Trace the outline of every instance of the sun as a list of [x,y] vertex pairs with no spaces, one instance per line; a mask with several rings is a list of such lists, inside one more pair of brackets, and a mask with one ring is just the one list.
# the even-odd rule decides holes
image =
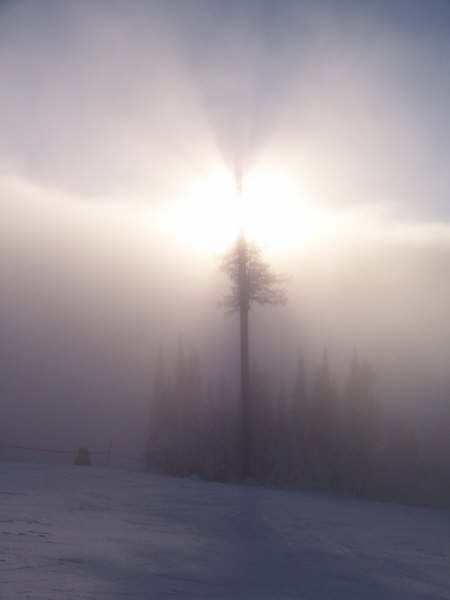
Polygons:
[[284,174],[275,170],[256,170],[248,174],[244,181],[242,192],[237,193],[234,178],[224,169],[217,168],[206,177],[192,182],[184,194],[161,212],[158,222],[165,232],[179,241],[201,252],[217,253],[229,246],[240,232],[244,232],[249,241],[253,241],[270,253],[286,252],[304,244],[313,236],[322,218],[320,211],[307,204],[301,190]]
[[179,198],[175,199],[162,209],[157,219],[158,224],[165,234],[173,238],[178,242],[189,246],[201,252],[217,252],[226,247],[236,235],[239,229],[237,219],[234,183],[227,171],[221,169],[217,169],[204,177],[191,181],[185,188]]
[[241,207],[242,227],[248,239],[254,241],[270,253],[286,252],[302,246],[315,235],[323,219],[322,211],[307,202],[305,192],[286,175],[281,172],[273,170],[257,170],[250,174],[245,184]]

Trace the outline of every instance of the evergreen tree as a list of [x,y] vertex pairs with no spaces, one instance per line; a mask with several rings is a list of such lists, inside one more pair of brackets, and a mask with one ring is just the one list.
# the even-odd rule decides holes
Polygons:
[[386,427],[387,433],[383,454],[382,475],[382,482],[385,495],[390,499],[394,499],[409,503],[413,503],[420,495],[421,482],[419,466],[420,458],[419,447],[417,437],[411,427],[397,419],[391,417],[390,424]]
[[285,386],[282,382],[280,385],[275,407],[275,433],[273,441],[274,464],[275,468],[274,479],[279,482],[290,483],[293,481],[294,467],[294,452],[291,425],[291,408],[288,402]]
[[170,409],[170,380],[166,372],[165,363],[162,350],[160,347],[158,354],[157,366],[155,372],[152,398],[151,400],[149,420],[149,430],[147,446],[147,463],[149,467],[155,470],[165,472],[169,469],[170,461],[170,448],[173,441],[169,436],[171,416]]
[[344,399],[344,418],[343,431],[344,435],[345,475],[347,486],[353,491],[360,494],[366,494],[373,474],[376,438],[376,409],[374,391],[374,374],[368,363],[360,360],[355,350],[352,358],[345,388]]
[[331,374],[327,352],[325,349],[322,361],[316,375],[313,387],[311,402],[311,419],[309,433],[310,462],[312,479],[315,485],[328,488],[337,486],[339,456],[337,418],[337,393],[334,381]]
[[201,459],[203,432],[201,427],[202,423],[202,414],[205,409],[203,395],[203,389],[199,363],[197,355],[192,353],[188,362],[187,366],[185,387],[183,391],[182,401],[184,409],[185,429],[184,449],[185,461],[185,470],[187,474],[199,473],[201,469]]
[[295,380],[292,392],[291,407],[291,422],[290,433],[292,441],[292,453],[295,460],[294,467],[295,471],[294,480],[304,484],[308,482],[309,474],[309,459],[308,438],[310,423],[310,405],[307,392],[307,388],[305,366],[303,357],[299,356]]
[[241,425],[241,475],[244,479],[250,475],[250,410],[249,365],[249,311],[253,303],[266,304],[277,304],[285,302],[286,298],[283,286],[285,278],[272,273],[267,263],[262,260],[260,248],[254,244],[249,244],[242,233],[234,245],[222,258],[221,270],[227,274],[231,281],[231,291],[225,298],[223,303],[225,307],[231,311],[238,311],[240,318],[240,364],[241,368],[240,379]]
[[251,460],[251,472],[259,479],[267,481],[272,481],[274,477],[275,466],[274,463],[274,446],[277,436],[272,391],[267,374],[256,368],[252,369],[252,386],[250,391],[251,405],[251,428],[250,432]]

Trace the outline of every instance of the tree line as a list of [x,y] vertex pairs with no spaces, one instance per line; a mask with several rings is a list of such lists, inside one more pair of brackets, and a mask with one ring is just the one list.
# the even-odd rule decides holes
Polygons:
[[326,351],[315,373],[307,376],[303,361],[299,361],[295,381],[276,390],[265,373],[255,369],[251,373],[248,338],[250,309],[255,304],[283,304],[286,300],[285,277],[274,273],[262,259],[260,247],[248,242],[242,232],[222,258],[221,270],[230,278],[231,287],[222,304],[229,310],[239,314],[240,385],[238,394],[228,387],[223,378],[206,384],[202,380],[198,360],[192,356],[188,359],[180,345],[173,369],[167,369],[161,353],[159,358],[151,407],[147,453],[148,467],[159,472],[184,476],[195,475],[221,481],[247,480],[251,478],[270,484],[291,485],[337,491],[376,498],[425,503],[450,504],[450,416],[443,417],[441,429],[421,440],[403,423],[395,422],[384,413],[376,394],[374,373],[369,364],[354,353],[343,385],[339,390]]
[[[376,391],[375,373],[369,364],[353,353],[343,384],[338,385],[328,356],[326,351],[313,373],[308,373],[303,361],[299,359],[295,379],[288,384],[273,384],[267,374],[256,368],[251,370],[248,415],[248,478],[267,484],[326,490],[372,498],[414,503],[450,505],[450,446],[447,435],[450,419],[440,425],[440,433],[420,438],[411,427],[395,421],[384,412]],[[146,455],[148,467],[153,471],[178,476],[194,476],[219,481],[237,481],[241,479],[241,408],[238,394],[221,376],[212,382],[202,379],[199,362],[193,353],[188,357],[180,343],[174,365],[169,368],[161,352],[155,375],[150,414],[148,441]]]

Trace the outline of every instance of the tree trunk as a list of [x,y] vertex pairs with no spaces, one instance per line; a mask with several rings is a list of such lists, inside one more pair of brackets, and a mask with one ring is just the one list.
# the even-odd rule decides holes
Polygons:
[[241,414],[241,478],[244,479],[248,478],[250,474],[250,408],[249,404],[250,400],[249,395],[249,349],[248,338],[249,296],[248,250],[245,238],[241,237],[239,252],[239,301],[240,323],[240,352],[241,374],[240,400]]
[[248,334],[248,306],[241,306],[240,311],[240,349],[241,377],[240,400],[242,421],[241,426],[241,475],[242,479],[248,478],[250,474],[250,424],[249,371],[248,367],[249,359]]

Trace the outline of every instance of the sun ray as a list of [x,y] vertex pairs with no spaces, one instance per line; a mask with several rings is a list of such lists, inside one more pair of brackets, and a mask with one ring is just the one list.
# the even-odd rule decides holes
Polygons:
[[233,178],[226,170],[216,169],[206,178],[192,182],[184,195],[162,210],[158,218],[158,225],[169,235],[199,251],[216,252],[223,250],[233,241],[239,232],[243,231],[248,239],[255,242],[271,253],[287,251],[306,243],[315,233],[324,221],[324,212],[307,203],[301,190],[285,175],[274,170],[255,170],[245,178],[242,190],[237,191]]

